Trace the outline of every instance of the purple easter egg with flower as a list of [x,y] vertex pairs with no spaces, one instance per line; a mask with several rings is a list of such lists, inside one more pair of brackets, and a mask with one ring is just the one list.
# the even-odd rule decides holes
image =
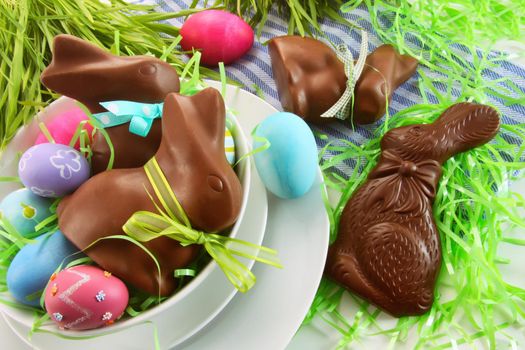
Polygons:
[[79,152],[73,148],[65,145],[49,143],[44,143],[29,148],[22,156],[19,162],[19,175],[21,182],[35,194],[44,197],[55,198],[64,196],[73,192],[90,178],[90,167],[86,158]]
[[57,274],[52,276],[46,288],[45,295],[45,307],[50,317],[61,328],[77,330],[84,330],[97,328],[114,323],[124,312],[129,300],[129,294],[126,286],[121,280],[109,273],[95,266],[81,265],[63,270]]

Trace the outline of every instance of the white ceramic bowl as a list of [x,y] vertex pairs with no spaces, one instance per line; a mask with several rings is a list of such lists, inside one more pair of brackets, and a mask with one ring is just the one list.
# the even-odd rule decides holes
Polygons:
[[[120,344],[115,348],[138,349],[153,348],[154,331],[158,332],[158,339],[162,347],[185,340],[207,324],[223,309],[236,293],[235,289],[228,281],[216,263],[211,262],[200,272],[198,276],[180,291],[159,305],[135,317],[119,321],[110,327],[95,330],[78,332],[74,331],[61,331],[51,322],[43,326],[43,330],[58,333],[63,337],[74,338],[97,336],[108,337],[111,344]],[[40,112],[31,123],[20,129],[0,157],[0,176],[17,176],[18,155],[33,145],[40,130],[38,126],[39,122],[47,123],[62,112],[71,108],[77,102],[63,96]],[[264,235],[267,211],[266,197],[258,196],[259,205],[258,210],[261,219],[257,227],[251,227],[244,218],[248,202],[256,199],[250,198],[252,171],[251,159],[247,158],[238,167],[237,171],[243,188],[243,200],[239,219],[234,226],[230,236],[249,241],[255,244],[261,244]],[[33,313],[10,307],[0,303],[0,311],[12,321],[29,333],[34,323]],[[247,153],[250,148],[240,125],[233,116],[234,128],[232,132],[235,141],[237,157]],[[0,199],[20,186],[15,184],[0,183]],[[100,339],[91,343],[87,340],[79,340],[78,346],[84,349],[99,348]],[[69,341],[66,346],[63,338],[57,336],[54,350],[74,345]],[[251,269],[254,261],[242,260]],[[0,296],[5,299],[11,298],[8,294]]]

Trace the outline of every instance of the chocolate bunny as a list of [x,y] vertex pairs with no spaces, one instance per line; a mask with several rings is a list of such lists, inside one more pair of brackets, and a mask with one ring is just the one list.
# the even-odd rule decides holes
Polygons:
[[338,238],[330,248],[325,272],[334,280],[394,316],[419,315],[425,313],[432,306],[434,286],[441,265],[441,253],[440,240],[433,216],[432,206],[441,174],[441,166],[450,157],[486,143],[495,136],[499,128],[499,117],[497,111],[487,106],[468,103],[461,103],[448,108],[433,124],[405,126],[391,130],[385,134],[381,141],[382,152],[378,164],[370,173],[366,182],[358,188],[346,205],[341,216]]
[[[300,116],[307,121],[320,124],[333,121],[333,118],[324,118],[320,116],[333,106],[343,94],[346,88],[347,77],[344,70],[344,66],[335,53],[329,46],[316,39],[297,36],[282,36],[273,38],[269,42],[269,53],[271,57],[273,74],[283,108]],[[359,124],[369,124],[375,122],[385,114],[387,100],[391,100],[393,92],[397,88],[414,74],[418,65],[418,60],[407,55],[401,55],[390,45],[382,45],[367,56],[365,67],[354,89],[355,96],[354,100],[353,121]]]
[[[155,156],[182,207],[194,227],[206,231],[220,231],[232,225],[239,215],[242,198],[242,189],[239,179],[227,161],[224,152],[225,106],[220,94],[216,89],[208,88],[191,97],[171,93],[166,98],[163,112],[162,135],[161,145]],[[137,211],[157,212],[154,204],[146,191],[154,193],[143,167],[132,169],[116,169],[103,172],[91,178],[72,195],[63,199],[58,208],[59,228],[78,248],[84,249],[97,240],[107,236],[123,234],[122,226]],[[157,269],[152,259],[138,247],[128,241],[117,239],[101,240],[85,252],[98,264],[134,286],[153,294],[157,294],[168,295],[176,288],[176,282],[173,276],[174,269],[185,267],[195,256],[199,246],[183,247],[177,242],[169,238],[162,237],[143,244],[157,257],[161,267],[161,277],[157,273]]]
[[[158,103],[163,101],[168,93],[180,91],[179,77],[175,69],[165,62],[150,56],[142,56],[120,57],[107,52],[88,42],[70,35],[59,35],[54,38],[52,62],[41,75],[42,84],[52,90],[77,100],[83,104],[94,114],[107,111],[98,103],[115,100],[126,100],[149,103]],[[161,137],[161,121],[156,119],[147,137],[143,137],[130,133],[128,123],[106,129],[111,139],[115,153],[114,168],[126,168],[143,166],[158,149]],[[110,147],[101,133],[96,133],[92,145],[93,154],[92,161],[93,174],[106,170],[110,156]]]

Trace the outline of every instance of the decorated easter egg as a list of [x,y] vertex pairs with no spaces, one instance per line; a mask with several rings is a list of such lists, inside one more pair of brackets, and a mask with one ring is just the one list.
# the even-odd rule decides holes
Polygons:
[[83,253],[73,254],[79,251],[72,243],[71,244],[59,230],[50,235],[44,235],[37,238],[34,243],[30,243],[24,246],[16,255],[10,265],[7,272],[7,286],[9,291],[15,299],[24,304],[32,306],[38,306],[40,297],[50,277],[62,263],[65,265],[71,261],[85,256]]
[[235,163],[235,144],[233,136],[231,130],[226,125],[225,134],[225,153],[227,160],[230,165],[234,165]]
[[[69,145],[73,137],[78,130],[80,123],[89,119],[85,112],[80,107],[75,107],[58,115],[50,122],[46,124],[46,127],[56,143],[65,145]],[[45,135],[41,132],[37,137],[35,144],[48,143],[49,141]],[[86,122],[83,127],[87,132],[90,137],[93,130],[92,125]],[[78,139],[74,147],[78,150],[80,146]]]
[[286,112],[280,112],[272,115],[265,119],[256,129],[253,145],[254,151],[269,141],[270,147],[254,154],[255,163],[258,172],[267,189],[278,197],[290,199],[300,197],[309,191],[313,184],[317,173],[317,151],[315,139],[309,127],[301,118],[294,114]]
[[205,65],[215,66],[220,62],[227,64],[231,63],[238,59],[248,52],[253,45],[254,35],[252,28],[241,18],[229,12],[220,10],[207,10],[191,15],[184,23],[180,31],[182,38],[181,45],[184,50],[198,49],[202,52],[201,63]]
[[35,226],[51,215],[50,207],[53,203],[53,200],[41,197],[36,195],[25,187],[24,189],[20,189],[9,194],[0,203],[0,213],[1,217],[9,222],[23,237],[35,232]]
[[75,149],[65,145],[49,143],[43,143],[29,148],[22,156],[19,163],[19,176],[22,183],[34,193],[40,196],[54,198],[66,195],[74,191],[90,177],[90,169],[89,164],[85,157]]
[[121,316],[128,304],[129,295],[126,286],[122,281],[111,274],[95,266],[81,265],[62,270],[57,275],[52,275],[45,292],[45,306],[50,318],[56,322],[60,328],[79,330],[92,329],[111,324]]

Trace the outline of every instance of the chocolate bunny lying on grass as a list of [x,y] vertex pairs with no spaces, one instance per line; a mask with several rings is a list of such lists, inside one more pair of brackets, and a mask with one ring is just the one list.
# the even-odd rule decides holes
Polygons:
[[450,157],[486,143],[495,136],[499,128],[499,116],[496,110],[487,106],[468,103],[461,103],[448,108],[433,124],[405,126],[388,131],[380,142],[382,151],[378,164],[370,173],[366,182],[356,191],[343,210],[340,223],[338,238],[330,248],[326,269],[327,274],[342,285],[389,313],[397,317],[424,314],[433,304],[435,283],[441,264],[441,251],[439,234],[433,217],[432,206],[441,174],[441,166]]

